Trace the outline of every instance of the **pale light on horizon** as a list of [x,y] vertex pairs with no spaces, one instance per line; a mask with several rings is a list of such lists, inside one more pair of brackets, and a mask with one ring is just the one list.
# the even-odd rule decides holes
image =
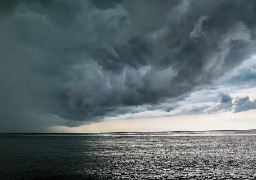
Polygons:
[[256,129],[256,122],[255,118],[256,110],[251,110],[237,113],[229,112],[224,112],[213,114],[186,115],[177,116],[173,117],[157,117],[151,118],[131,119],[107,120],[87,125],[76,127],[58,126],[54,126],[50,128],[50,132],[69,133],[89,133],[112,132],[149,132],[172,131],[195,131],[218,130],[239,130]]

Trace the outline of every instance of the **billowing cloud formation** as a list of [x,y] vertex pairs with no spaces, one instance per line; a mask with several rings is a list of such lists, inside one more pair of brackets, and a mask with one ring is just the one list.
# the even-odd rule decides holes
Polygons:
[[[194,0],[171,1],[145,0],[138,1],[132,0],[93,0],[89,1],[83,0],[72,1],[68,0],[1,0],[0,5],[0,64],[1,80],[0,99],[0,114],[1,128],[29,128],[40,122],[36,119],[48,119],[53,116],[63,120],[69,125],[75,125],[80,122],[91,122],[107,116],[114,116],[131,112],[144,111],[137,106],[151,106],[188,94],[199,86],[210,84],[227,72],[235,67],[252,54],[255,49],[256,5],[255,1],[248,1],[218,0],[214,1]],[[40,123],[50,125],[58,122],[41,120]],[[169,111],[176,107],[170,106],[164,109]]]
[[230,111],[232,110],[233,102],[232,104],[232,99],[229,95],[221,93],[219,96],[220,97],[220,101],[218,102],[217,106],[215,106],[209,109],[211,110],[207,111],[210,113],[221,111]]
[[251,101],[248,96],[246,97],[240,98],[235,101],[235,112],[239,112],[248,110],[252,109],[256,109],[256,100],[253,100]]

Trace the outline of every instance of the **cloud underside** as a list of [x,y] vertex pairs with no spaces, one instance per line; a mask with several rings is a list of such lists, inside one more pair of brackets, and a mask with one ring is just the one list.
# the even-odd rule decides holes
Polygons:
[[[0,5],[0,80],[1,84],[0,95],[0,120],[3,128],[35,128],[39,126],[46,126],[53,125],[58,121],[44,120],[37,121],[36,119],[56,118],[61,120],[70,126],[97,121],[107,116],[117,116],[122,114],[139,112],[159,108],[165,111],[171,111],[177,107],[177,102],[181,101],[194,90],[204,86],[210,85],[224,75],[230,72],[255,52],[256,2],[250,1],[217,0],[213,1],[197,0],[168,1],[148,0],[95,0],[87,1],[79,0],[75,1],[65,0],[1,0]],[[236,103],[236,111],[242,111],[251,107],[255,107],[255,102],[248,99],[238,99]],[[249,71],[253,73],[245,77],[233,77],[228,83],[235,83],[254,79],[256,71]],[[222,94],[221,103],[227,105],[232,100]],[[200,112],[203,108],[198,108],[196,112]]]

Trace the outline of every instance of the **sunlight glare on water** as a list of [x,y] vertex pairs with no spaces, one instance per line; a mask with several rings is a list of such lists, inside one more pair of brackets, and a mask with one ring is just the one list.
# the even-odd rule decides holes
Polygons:
[[238,179],[251,179],[256,178],[256,145],[255,134],[239,135],[198,135],[194,134],[189,136],[186,134],[178,136],[166,135],[169,133],[151,133],[137,134],[114,133],[106,134],[60,135],[56,136],[50,135],[4,135],[0,136],[0,141],[2,145],[0,148],[0,175],[1,179],[53,179],[139,179],[167,179],[188,178],[201,179],[199,178]]

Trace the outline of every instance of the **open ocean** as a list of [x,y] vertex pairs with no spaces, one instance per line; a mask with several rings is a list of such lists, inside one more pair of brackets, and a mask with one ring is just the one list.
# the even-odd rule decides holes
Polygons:
[[19,179],[125,179],[256,179],[256,134],[249,132],[236,132],[230,131],[224,132],[175,132],[153,133],[113,133],[91,134],[0,134],[0,180]]

